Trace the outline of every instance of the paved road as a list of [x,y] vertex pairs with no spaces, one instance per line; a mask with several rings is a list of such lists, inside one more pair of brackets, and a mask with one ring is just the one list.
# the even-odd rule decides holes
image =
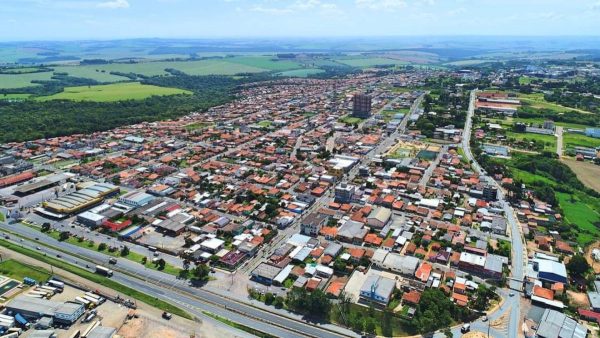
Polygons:
[[[516,219],[514,211],[508,202],[506,202],[504,193],[500,184],[486,174],[473,157],[470,146],[470,141],[472,125],[472,119],[474,112],[477,89],[471,92],[469,107],[463,135],[462,146],[467,160],[471,161],[472,168],[480,175],[482,179],[497,186],[498,190],[498,198],[503,207],[506,219],[509,225],[512,246],[511,275],[512,279],[509,280],[509,288],[516,290],[521,290],[524,273],[524,242],[518,221]],[[510,296],[506,298],[506,302],[503,309],[497,312],[504,312],[510,309],[510,317],[508,325],[508,337],[512,337],[516,338],[519,334],[520,326],[520,298],[518,292],[514,297]]]
[[556,128],[557,146],[556,152],[559,158],[562,157],[563,153],[563,132],[564,130],[562,126],[556,126]]
[[[203,289],[190,286],[186,280],[178,279],[174,276],[146,268],[140,264],[123,259],[114,267],[115,272],[113,279],[123,284],[166,301],[180,305],[194,315],[202,315],[202,311],[207,311],[239,323],[279,337],[352,337],[357,335],[353,332],[331,325],[322,325],[305,322],[291,316],[285,316],[266,311]],[[110,257],[102,253],[83,248],[67,243],[58,241],[38,231],[19,224],[12,224],[0,223],[1,229],[10,231],[28,239],[38,238],[45,245],[59,248],[61,252],[44,246],[41,249],[53,256],[60,254],[65,261],[83,266],[87,263],[91,267],[97,264],[106,265]],[[16,243],[33,248],[42,245],[26,240]],[[339,333],[326,330],[325,327],[339,331]],[[83,257],[88,262],[83,262]]]

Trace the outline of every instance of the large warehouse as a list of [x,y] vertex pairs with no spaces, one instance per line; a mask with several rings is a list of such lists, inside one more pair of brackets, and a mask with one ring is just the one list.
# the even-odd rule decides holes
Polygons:
[[47,299],[35,298],[24,296],[16,296],[6,307],[7,312],[13,315],[17,313],[31,320],[37,320],[43,317],[53,317],[54,321],[70,325],[83,315],[85,310],[83,305],[76,303],[67,302],[65,303],[48,300]]
[[106,183],[97,183],[91,182],[77,186],[81,189],[67,195],[58,198],[48,202],[43,202],[43,208],[36,209],[36,211],[50,217],[57,218],[63,218],[91,207],[101,202],[107,197],[115,195],[119,192],[119,187]]

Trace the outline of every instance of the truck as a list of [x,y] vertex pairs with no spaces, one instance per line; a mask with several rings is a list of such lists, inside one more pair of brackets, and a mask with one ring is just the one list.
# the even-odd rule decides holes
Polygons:
[[39,288],[42,289],[51,293],[54,294],[58,293],[58,288],[57,288],[50,286],[44,285]]
[[52,279],[48,281],[47,284],[58,289],[61,293],[64,288],[64,282],[59,281],[54,279]]
[[32,286],[37,284],[37,281],[34,279],[29,277],[25,277],[23,281],[24,284]]
[[16,313],[15,315],[15,319],[16,321],[22,328],[29,329],[31,325],[24,316],[23,317],[20,313]]
[[113,271],[103,266],[97,265],[96,268],[95,272],[98,274],[108,277],[112,277],[113,273]]

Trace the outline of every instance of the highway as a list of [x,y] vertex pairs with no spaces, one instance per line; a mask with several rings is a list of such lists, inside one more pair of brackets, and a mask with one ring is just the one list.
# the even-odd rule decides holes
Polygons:
[[[146,268],[142,265],[125,259],[120,259],[116,265],[112,267],[114,271],[113,280],[145,293],[179,306],[195,316],[204,317],[202,312],[206,311],[223,317],[238,323],[278,337],[352,337],[356,336],[355,332],[336,327],[340,333],[327,330],[320,325],[301,321],[294,318],[273,313],[202,289],[188,285],[188,281],[151,269]],[[18,223],[12,224],[0,223],[0,228],[16,234],[29,240],[18,241],[10,234],[12,242],[36,250],[37,246],[46,253],[52,256],[60,255],[62,260],[72,264],[77,264],[84,269],[86,264],[90,266],[87,270],[94,271],[93,267],[97,264],[108,266],[109,256],[99,252],[83,248],[67,243],[58,241],[36,230]],[[38,242],[44,243],[44,246],[31,240],[39,238]]]
[[[473,169],[480,175],[482,180],[495,185],[498,189],[498,199],[503,207],[506,219],[509,225],[512,248],[511,271],[511,279],[509,279],[509,288],[520,291],[522,288],[522,281],[524,277],[524,241],[518,221],[516,219],[514,210],[506,200],[504,193],[500,184],[486,174],[474,158],[470,146],[470,141],[472,126],[472,118],[474,114],[477,90],[472,90],[470,96],[470,102],[462,141],[462,145],[466,158],[470,162]],[[511,308],[508,329],[508,337],[512,337],[516,338],[519,334],[520,326],[520,298],[518,293],[513,297],[510,296],[505,299],[504,311]]]

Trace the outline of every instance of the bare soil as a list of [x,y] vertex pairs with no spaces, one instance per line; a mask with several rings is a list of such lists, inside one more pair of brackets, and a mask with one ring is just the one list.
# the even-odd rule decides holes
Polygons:
[[573,159],[569,158],[562,158],[561,161],[567,165],[573,170],[580,181],[585,185],[590,188],[600,192],[600,180],[597,178],[600,177],[600,166],[594,164],[588,161],[577,161]]

